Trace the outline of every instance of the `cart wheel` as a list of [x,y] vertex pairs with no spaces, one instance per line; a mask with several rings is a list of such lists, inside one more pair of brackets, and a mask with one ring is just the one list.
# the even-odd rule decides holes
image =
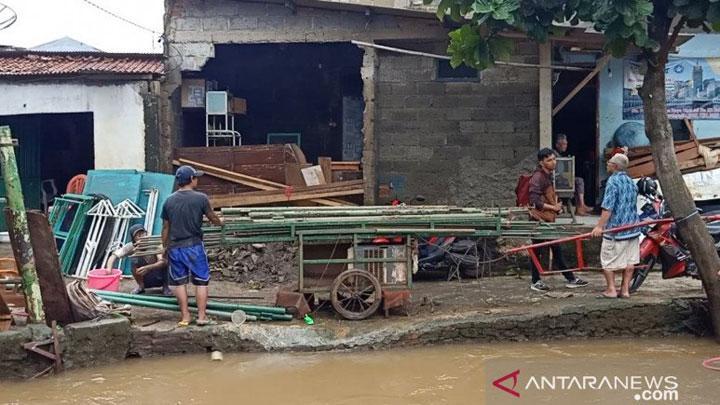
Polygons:
[[350,270],[342,273],[334,280],[331,292],[331,300],[333,308],[346,319],[353,320],[361,320],[366,318],[376,312],[381,303],[381,286],[378,280],[371,274],[363,270]]

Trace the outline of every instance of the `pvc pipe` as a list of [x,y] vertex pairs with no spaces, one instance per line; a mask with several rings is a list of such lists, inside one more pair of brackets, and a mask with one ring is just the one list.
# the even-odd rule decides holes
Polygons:
[[[222,310],[242,310],[246,312],[254,312],[269,313],[283,315],[287,313],[284,308],[276,307],[260,306],[229,303],[224,303],[213,301],[208,301],[207,307],[210,308]],[[137,300],[143,300],[162,303],[177,304],[176,298],[172,297],[166,297],[146,295],[141,296],[133,294],[106,291],[102,290],[90,290],[100,296],[121,297]],[[196,305],[196,299],[189,299],[189,305]]]
[[[115,303],[126,304],[157,309],[168,310],[176,312],[180,312],[180,307],[177,305],[132,299],[120,297],[101,297],[104,299]],[[231,320],[232,313],[223,311],[212,310],[208,310],[205,312],[209,315],[216,316],[227,320]],[[257,320],[256,315],[246,315],[246,320],[252,321]],[[189,311],[193,313],[197,313],[198,309],[190,306]]]

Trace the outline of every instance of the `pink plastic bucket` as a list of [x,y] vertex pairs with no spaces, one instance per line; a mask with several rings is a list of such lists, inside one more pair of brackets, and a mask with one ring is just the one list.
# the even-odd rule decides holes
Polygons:
[[120,281],[122,273],[120,269],[112,269],[109,274],[107,269],[97,269],[89,271],[87,278],[87,284],[89,289],[105,290],[110,291],[119,291]]

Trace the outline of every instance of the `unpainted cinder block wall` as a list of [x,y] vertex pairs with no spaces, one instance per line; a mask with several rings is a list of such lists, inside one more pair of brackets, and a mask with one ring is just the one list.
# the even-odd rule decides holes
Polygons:
[[[442,81],[437,79],[437,61],[431,58],[379,51],[377,76],[375,140],[377,144],[377,163],[379,198],[380,204],[396,197],[408,201],[421,194],[429,204],[450,204],[484,206],[492,204],[513,205],[515,199],[514,190],[518,174],[524,169],[534,168],[536,148],[538,144],[538,69],[500,66],[483,71],[477,81]],[[537,64],[537,45],[530,42],[518,42],[511,61]],[[438,43],[426,49],[442,54],[447,44]]]

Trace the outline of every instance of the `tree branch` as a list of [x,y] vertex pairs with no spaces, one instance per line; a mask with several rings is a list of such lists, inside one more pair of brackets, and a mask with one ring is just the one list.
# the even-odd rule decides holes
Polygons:
[[672,32],[669,37],[662,45],[658,53],[658,61],[660,65],[664,65],[667,61],[669,52],[671,48],[674,44],[681,30],[684,26],[687,20],[686,16],[682,16],[676,23],[672,28]]

